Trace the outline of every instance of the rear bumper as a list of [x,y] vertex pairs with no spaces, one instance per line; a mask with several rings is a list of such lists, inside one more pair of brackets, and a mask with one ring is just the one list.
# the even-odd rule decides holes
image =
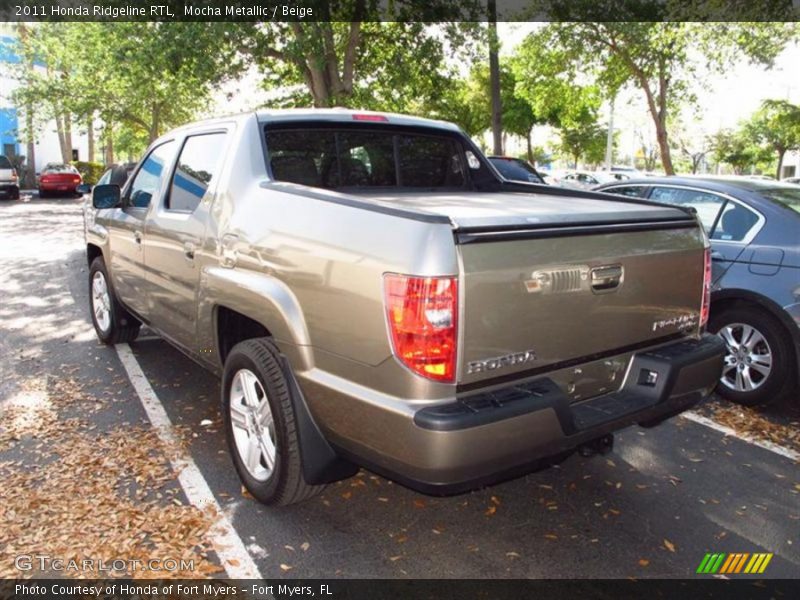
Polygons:
[[41,191],[56,192],[69,192],[74,193],[80,183],[67,182],[63,183],[53,183],[50,182],[46,183],[40,183],[37,188]]
[[[697,340],[684,340],[633,356],[625,381],[618,391],[573,403],[550,378],[544,377],[525,383],[459,397],[456,401],[424,408],[413,413],[413,449],[408,447],[408,455],[357,456],[344,449],[345,456],[417,490],[441,494],[456,493],[523,473],[546,463],[546,459],[566,453],[587,442],[633,424],[652,426],[691,407],[711,393],[719,379],[726,345],[718,338],[707,334]],[[407,456],[416,456],[415,464],[409,464]]]
[[19,188],[18,184],[14,183],[6,182],[0,182],[0,194],[9,195],[15,195],[19,193]]

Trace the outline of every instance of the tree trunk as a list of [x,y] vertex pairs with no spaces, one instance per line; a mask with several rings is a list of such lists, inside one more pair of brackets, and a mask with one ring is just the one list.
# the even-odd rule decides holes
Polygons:
[[105,162],[106,166],[111,166],[114,162],[114,155],[113,132],[113,128],[111,123],[106,120],[105,129]]
[[64,162],[68,164],[73,161],[72,127],[72,123],[71,114],[67,112],[64,115],[64,128],[65,150],[66,154]]
[[776,171],[776,180],[780,181],[781,177],[781,172],[786,151],[785,149],[779,149],[778,152],[778,161]]
[[33,135],[33,120],[32,107],[29,102],[26,108],[27,149],[27,164],[25,182],[25,186],[29,189],[36,188],[36,168],[35,141]]
[[498,55],[499,43],[497,35],[497,29],[496,0],[488,0],[489,36],[489,55],[490,77],[491,99],[491,109],[493,140],[493,151],[495,155],[503,155],[502,132],[502,112],[500,82],[499,56]]
[[[27,144],[27,149],[26,160],[27,164],[24,179],[24,186],[29,189],[36,188],[36,167],[33,106],[32,102],[28,100],[25,106],[25,116]],[[19,39],[23,47],[27,49],[28,35],[28,27],[24,22],[18,24]],[[27,83],[33,77],[34,66],[33,59],[27,59],[25,67],[25,79]]]
[[662,164],[666,175],[674,175],[675,173],[671,157],[670,148],[668,140],[668,136],[665,124],[662,119],[658,119],[655,121],[656,127],[656,133]]
[[65,135],[63,115],[59,112],[57,112],[55,117],[57,133],[62,160],[64,162],[68,162],[69,158],[67,157],[66,146],[66,140]]
[[90,114],[87,120],[87,141],[88,145],[87,162],[94,162],[95,156],[95,143],[93,121],[93,114]]
[[529,163],[534,164],[533,152],[532,139],[532,131],[533,127],[531,127],[528,132],[526,137],[527,149],[527,158]]

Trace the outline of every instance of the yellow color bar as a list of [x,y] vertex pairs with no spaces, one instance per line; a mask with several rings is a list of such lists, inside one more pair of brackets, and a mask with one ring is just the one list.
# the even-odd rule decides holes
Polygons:
[[747,565],[747,566],[743,572],[748,574],[752,572],[756,564],[760,559],[760,554],[757,553],[752,555],[752,557]]
[[771,560],[774,554],[770,553],[765,555],[765,559],[764,560],[761,564],[758,573],[763,573]]

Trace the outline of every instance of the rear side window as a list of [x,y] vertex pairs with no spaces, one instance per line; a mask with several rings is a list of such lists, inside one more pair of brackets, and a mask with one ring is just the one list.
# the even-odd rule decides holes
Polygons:
[[9,159],[5,156],[4,155],[0,155],[0,169],[9,169],[13,168],[11,163]]
[[716,194],[683,188],[663,187],[654,187],[651,193],[650,200],[694,208],[707,232],[711,232],[718,215],[726,200]]
[[227,133],[222,132],[187,137],[178,159],[166,204],[168,210],[187,212],[192,212],[197,208],[209,187],[218,176],[221,168]]
[[600,190],[609,193],[629,197],[644,198],[646,193],[647,188],[644,186],[625,186],[621,187],[615,187],[608,189]]
[[275,180],[323,188],[459,188],[466,185],[464,150],[456,139],[444,135],[395,133],[388,131],[309,129],[267,129],[266,137],[270,166]]
[[758,222],[758,215],[745,207],[733,202],[728,202],[724,209],[720,218],[711,236],[711,240],[730,241],[743,241]]
[[165,169],[171,161],[174,155],[175,145],[174,141],[168,141],[154,149],[145,160],[136,175],[128,194],[130,205],[139,208],[146,208],[160,189],[165,173]]

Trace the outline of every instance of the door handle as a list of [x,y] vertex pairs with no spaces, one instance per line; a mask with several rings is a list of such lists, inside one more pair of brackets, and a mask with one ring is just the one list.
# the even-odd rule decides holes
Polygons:
[[719,252],[715,251],[710,254],[712,260],[717,260],[719,261],[724,260],[724,256]]
[[227,234],[222,237],[220,247],[221,245],[221,265],[226,268],[233,268],[236,266],[238,258],[238,254],[236,250],[236,246],[238,242],[238,236],[234,234]]
[[183,247],[184,257],[189,260],[194,260],[195,256],[195,252],[196,248],[194,244],[190,242],[186,242]]
[[610,292],[617,288],[620,284],[623,276],[623,267],[620,265],[615,265],[611,266],[594,268],[591,272],[591,284],[592,290],[596,293]]
[[134,239],[137,244],[141,244],[142,242],[142,235],[140,231],[134,231]]

